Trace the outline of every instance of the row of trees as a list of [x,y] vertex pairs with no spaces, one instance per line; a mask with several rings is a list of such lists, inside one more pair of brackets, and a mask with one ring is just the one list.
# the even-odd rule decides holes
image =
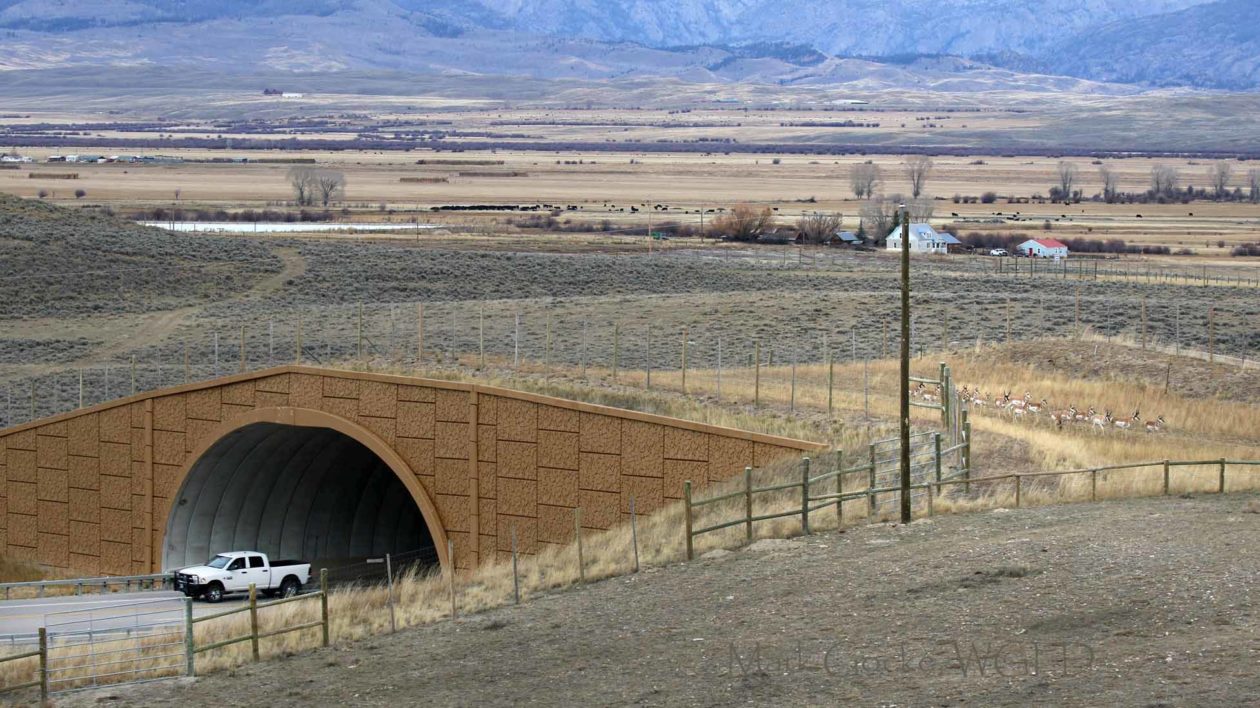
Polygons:
[[344,199],[346,180],[344,174],[340,171],[302,166],[290,169],[287,176],[293,190],[295,203],[299,206],[311,206],[317,204],[327,207],[338,198]]
[[[853,165],[850,170],[850,184],[853,194],[859,199],[871,199],[876,197],[879,187],[883,180],[881,167],[872,161],[868,160],[862,163]],[[909,158],[902,163],[904,174],[911,186],[911,196],[916,199],[924,195],[927,182],[935,165],[929,156],[918,155]]]

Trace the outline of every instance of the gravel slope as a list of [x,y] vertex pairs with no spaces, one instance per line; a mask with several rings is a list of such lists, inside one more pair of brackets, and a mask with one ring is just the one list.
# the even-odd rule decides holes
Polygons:
[[553,594],[520,606],[192,680],[73,695],[58,705],[153,705],[173,701],[194,705],[284,706],[341,705],[698,705],[843,703],[865,705],[1241,705],[1260,700],[1255,582],[1260,564],[1249,550],[1260,540],[1260,515],[1251,495],[1127,501],[942,517],[904,527],[885,525],[791,541],[762,541],[747,550]]

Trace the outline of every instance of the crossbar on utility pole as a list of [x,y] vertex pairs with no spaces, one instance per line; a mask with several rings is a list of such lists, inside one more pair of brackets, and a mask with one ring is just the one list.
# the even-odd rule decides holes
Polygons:
[[901,311],[900,322],[901,330],[900,353],[900,513],[901,523],[910,523],[912,513],[910,489],[911,485],[910,458],[910,392],[909,388],[910,366],[910,235],[908,210],[902,204],[901,265]]

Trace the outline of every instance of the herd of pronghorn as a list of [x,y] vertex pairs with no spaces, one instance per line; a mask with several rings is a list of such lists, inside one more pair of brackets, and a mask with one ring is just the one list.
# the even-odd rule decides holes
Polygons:
[[[1109,409],[1099,414],[1093,406],[1082,412],[1073,406],[1060,410],[1053,409],[1045,398],[1035,403],[1032,394],[1026,391],[1023,398],[1012,398],[1009,391],[991,398],[984,395],[979,389],[972,390],[965,385],[958,391],[959,399],[967,403],[974,409],[986,409],[990,407],[996,411],[1009,413],[1013,419],[1036,419],[1044,414],[1058,429],[1068,425],[1089,425],[1094,431],[1104,431],[1113,427],[1122,430],[1135,430],[1142,426],[1149,433],[1158,433],[1167,429],[1164,417],[1160,416],[1153,420],[1142,421],[1139,409],[1135,409],[1131,417],[1115,418]],[[911,389],[912,396],[930,403],[940,403],[942,392],[939,385],[929,390],[922,382]]]

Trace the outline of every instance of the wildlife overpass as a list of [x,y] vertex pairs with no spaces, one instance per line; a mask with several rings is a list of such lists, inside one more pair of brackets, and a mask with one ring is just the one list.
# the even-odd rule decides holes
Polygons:
[[[0,431],[0,548],[8,556],[79,574],[140,574],[201,562],[216,552],[244,549],[320,562],[429,549],[444,567],[470,568],[508,555],[514,529],[519,550],[526,554],[573,540],[575,508],[581,507],[583,529],[608,529],[628,516],[632,496],[640,513],[649,513],[682,494],[684,479],[699,485],[728,478],[744,468],[822,448],[816,444],[475,384],[291,366],[149,392]],[[454,557],[448,557],[447,540],[453,541]]]

